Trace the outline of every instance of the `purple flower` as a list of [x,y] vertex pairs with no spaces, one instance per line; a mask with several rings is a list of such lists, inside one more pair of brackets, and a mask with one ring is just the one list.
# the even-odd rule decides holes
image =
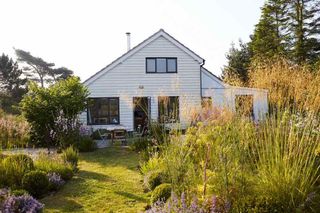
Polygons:
[[57,190],[58,189],[65,184],[65,182],[61,177],[59,174],[55,173],[51,173],[47,174],[47,176],[50,184],[50,188],[53,190]]
[[3,206],[3,212],[6,213],[18,212],[23,213],[35,213],[42,212],[42,210],[44,207],[44,205],[29,195],[24,195],[20,196],[10,196],[4,201]]

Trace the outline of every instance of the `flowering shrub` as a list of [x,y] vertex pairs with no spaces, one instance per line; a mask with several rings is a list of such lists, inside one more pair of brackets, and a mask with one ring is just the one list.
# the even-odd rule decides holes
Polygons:
[[0,189],[0,212],[7,213],[19,212],[20,213],[35,213],[42,212],[44,205],[42,204],[31,196],[26,194],[19,196],[11,195],[9,190],[7,189]]
[[227,212],[230,210],[223,206],[222,207],[218,205],[218,200],[216,196],[213,196],[211,200],[205,200],[204,202],[200,203],[197,198],[198,197],[194,197],[192,201],[189,204],[186,199],[185,193],[182,193],[180,199],[174,194],[172,195],[170,200],[168,202],[160,201],[160,200],[154,203],[150,209],[145,212],[150,213],[169,213],[173,212],[180,213],[199,213],[210,212],[214,213],[219,212]]
[[0,108],[0,148],[22,147],[26,147],[28,144],[30,128],[29,124],[23,119],[19,117],[11,115],[7,115],[3,113]]
[[52,173],[48,173],[47,175],[49,182],[49,189],[52,190],[57,190],[62,187],[65,183],[65,182],[61,177],[60,175],[54,172]]
[[42,212],[44,205],[29,195],[23,195],[21,196],[9,196],[3,203],[3,212],[6,213],[18,212],[21,213],[35,213]]

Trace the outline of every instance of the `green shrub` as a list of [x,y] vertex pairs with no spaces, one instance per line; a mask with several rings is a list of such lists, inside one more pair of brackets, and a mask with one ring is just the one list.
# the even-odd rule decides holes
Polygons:
[[29,194],[26,190],[22,189],[15,189],[17,190],[13,190],[12,189],[11,194],[15,196],[20,196],[24,195]]
[[95,150],[96,148],[96,143],[92,138],[85,136],[81,137],[80,137],[79,141],[76,143],[76,147],[79,151],[80,152],[91,152]]
[[35,162],[35,168],[38,170],[44,171],[46,173],[54,173],[59,174],[64,181],[66,181],[70,180],[73,176],[74,174],[72,166],[68,164],[65,164],[60,158],[56,159],[52,159],[46,155],[45,154],[41,154]]
[[22,187],[27,191],[33,196],[37,198],[41,197],[42,196],[46,193],[48,192],[49,182],[49,181],[45,172],[41,171],[31,171],[24,176],[22,180]]
[[79,157],[78,151],[73,148],[73,146],[71,146],[69,147],[64,150],[63,151],[61,155],[61,156],[65,163],[69,163],[72,166],[73,170],[77,170],[78,163]]
[[133,139],[133,143],[131,145],[131,149],[138,152],[143,151],[147,149],[150,143],[150,140],[146,137],[138,137]]
[[32,159],[28,156],[24,154],[19,154],[15,155],[11,155],[5,158],[2,163],[2,167],[3,167],[6,178],[5,183],[4,185],[15,188],[21,186],[21,182],[24,175],[28,172],[33,170],[34,168],[34,164]]
[[151,202],[154,203],[158,201],[159,200],[166,202],[165,201],[170,198],[172,189],[171,186],[171,184],[164,183],[156,187],[152,193],[151,198]]
[[144,180],[144,184],[149,190],[153,190],[159,185],[164,182],[161,180],[163,179],[162,176],[163,176],[162,172],[158,171],[154,171],[152,172],[151,172],[145,176]]

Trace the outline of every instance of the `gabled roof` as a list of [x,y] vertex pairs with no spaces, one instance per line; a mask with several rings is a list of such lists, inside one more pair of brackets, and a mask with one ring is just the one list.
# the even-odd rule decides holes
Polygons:
[[227,87],[230,85],[225,84],[222,79],[215,75],[211,72],[205,68],[203,67],[201,67],[201,71],[205,72],[203,73],[205,74],[210,78],[216,82],[223,87]]
[[85,81],[84,80],[84,84],[87,86],[89,85],[101,76],[131,56],[149,44],[153,41],[162,36],[171,42],[175,45],[193,58],[201,64],[205,64],[204,63],[205,60],[188,48],[181,43],[162,29],[159,30],[159,31],[155,33],[139,44],[118,58],[110,64],[108,65],[92,76]]

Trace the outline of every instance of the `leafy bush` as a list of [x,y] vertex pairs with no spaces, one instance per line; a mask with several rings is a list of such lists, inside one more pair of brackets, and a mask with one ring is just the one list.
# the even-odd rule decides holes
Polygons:
[[64,181],[66,181],[70,180],[73,176],[74,174],[73,169],[70,164],[66,164],[59,158],[53,159],[48,156],[44,154],[41,154],[35,162],[35,169],[43,171],[48,174],[50,173],[54,173],[59,174]]
[[29,195],[24,195],[20,196],[11,196],[7,197],[5,201],[3,202],[3,206],[2,208],[4,213],[9,212],[7,213],[12,212],[27,213],[39,213],[43,211],[44,205]]
[[55,191],[61,188],[65,183],[65,182],[61,177],[59,174],[54,173],[51,173],[47,174],[47,175],[49,182],[49,190],[51,191]]
[[5,174],[5,183],[4,185],[15,188],[16,187],[20,187],[22,182],[22,179],[25,174],[26,173],[34,169],[34,164],[32,159],[28,156],[24,154],[17,154],[15,155],[11,155],[5,158],[2,163],[2,166],[4,170]]
[[79,78],[75,77],[69,77],[68,79],[60,81],[46,88],[43,88],[34,83],[29,84],[28,89],[28,94],[24,96],[24,97],[20,103],[20,107],[23,114],[31,126],[31,139],[34,144],[45,145],[56,145],[66,136],[67,136],[74,131],[79,127],[77,122],[78,116],[86,107],[86,101],[89,93],[86,87],[81,83]]
[[45,172],[39,171],[31,171],[24,176],[22,180],[22,187],[26,190],[33,196],[34,196],[38,198],[42,196],[46,193],[48,192],[49,182],[49,181]]
[[164,183],[156,187],[152,193],[151,200],[152,203],[154,203],[159,200],[166,201],[169,197],[170,199],[172,189],[171,186],[171,184]]
[[131,149],[138,152],[143,151],[147,149],[151,142],[147,137],[138,137],[133,139],[133,143],[131,145]]
[[73,170],[77,170],[78,163],[79,157],[78,151],[73,148],[73,146],[71,146],[69,147],[64,150],[63,151],[61,155],[61,156],[65,163],[69,163],[72,166]]
[[163,173],[159,171],[154,171],[152,172],[148,173],[150,174],[145,175],[144,181],[144,185],[150,190],[154,190],[156,187],[162,183],[162,179]]
[[91,152],[95,150],[96,148],[96,142],[94,140],[87,136],[82,136],[83,137],[80,137],[79,141],[75,144],[76,148],[80,151],[78,152]]

